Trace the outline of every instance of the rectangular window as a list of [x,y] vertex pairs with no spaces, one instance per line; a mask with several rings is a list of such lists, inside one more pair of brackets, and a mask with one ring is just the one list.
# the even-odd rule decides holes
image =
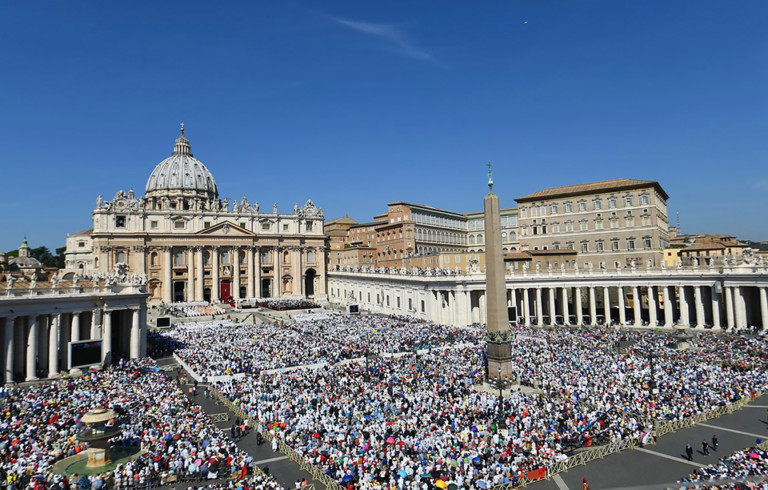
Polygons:
[[263,231],[267,231],[270,230],[270,224],[267,222],[261,224],[261,228]]
[[586,221],[581,221],[580,224],[580,230],[583,231],[587,231],[588,229],[588,222]]
[[158,221],[151,221],[150,224],[150,228],[153,229],[158,229]]
[[617,207],[617,202],[616,198],[611,198],[608,200],[609,208],[612,209],[613,209]]
[[307,221],[305,225],[306,231],[312,231],[313,229],[313,222],[311,221]]
[[421,302],[421,313],[425,313],[425,302],[423,299]]
[[573,222],[571,221],[567,222],[566,223],[566,231],[569,232],[573,232],[574,230]]
[[644,247],[645,249],[649,249],[652,247],[651,240],[650,238],[645,238],[644,241]]
[[599,210],[602,209],[602,204],[600,200],[595,200],[594,203],[594,208],[595,210]]
[[627,249],[630,250],[635,250],[635,244],[634,239],[628,239],[627,242]]
[[648,205],[649,203],[649,196],[647,195],[644,195],[640,196],[640,204],[643,205]]
[[116,228],[124,228],[126,225],[126,217],[124,216],[116,216],[115,220],[115,224]]
[[595,229],[600,230],[598,229],[603,229],[603,221],[601,220],[599,220],[595,222]]
[[285,232],[289,231],[289,224],[285,223],[287,224],[283,224],[283,231]]
[[551,205],[550,208],[550,214],[557,214],[558,212],[558,206],[556,205]]
[[397,297],[396,300],[396,307],[399,309],[401,305],[400,298],[401,297]]
[[186,222],[182,220],[178,220],[174,222],[174,228],[177,229],[184,229],[186,224]]
[[209,221],[205,221],[204,223],[204,227],[205,229],[210,228],[211,224],[211,222]]
[[627,196],[627,197],[624,198],[624,202],[625,206],[629,207],[633,205],[632,200],[633,202],[632,197]]
[[579,211],[586,211],[586,202],[579,202],[578,205]]
[[581,252],[587,252],[589,251],[588,247],[588,243],[582,243],[581,246]]
[[602,252],[604,251],[603,242],[597,242],[596,244],[596,248],[598,252]]
[[564,211],[565,213],[569,213],[572,212],[572,204],[570,203],[566,203],[564,206]]
[[412,300],[410,297],[408,300],[408,309],[410,312],[413,308],[412,307]]
[[387,294],[386,299],[386,306],[390,306],[390,298]]
[[79,243],[78,241],[78,247],[83,248],[81,247],[85,247],[85,243],[84,241],[80,241]]
[[618,251],[619,249],[619,245],[618,241],[612,241],[611,243],[612,251]]

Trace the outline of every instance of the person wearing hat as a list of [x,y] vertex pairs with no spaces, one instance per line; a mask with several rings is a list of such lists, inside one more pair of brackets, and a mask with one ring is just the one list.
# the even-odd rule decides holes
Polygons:
[[583,478],[582,489],[583,490],[589,490],[590,488],[590,486],[587,481],[587,478]]

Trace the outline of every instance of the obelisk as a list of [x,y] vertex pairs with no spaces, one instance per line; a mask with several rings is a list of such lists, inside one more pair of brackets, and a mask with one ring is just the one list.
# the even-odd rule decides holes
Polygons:
[[511,360],[511,331],[509,327],[506,299],[506,286],[501,233],[500,208],[498,196],[494,194],[491,170],[491,164],[488,162],[488,181],[489,191],[484,201],[484,212],[486,243],[486,281],[487,331],[486,335],[487,345],[488,375],[498,381],[499,377],[503,379],[514,378]]

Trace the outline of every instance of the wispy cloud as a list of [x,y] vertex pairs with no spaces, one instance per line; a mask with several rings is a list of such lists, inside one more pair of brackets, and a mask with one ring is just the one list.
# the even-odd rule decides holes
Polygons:
[[432,60],[433,58],[429,53],[414,46],[405,33],[397,27],[393,25],[356,21],[335,17],[331,17],[332,20],[339,24],[354,30],[384,39],[394,44],[399,47],[402,54],[415,59],[426,60]]

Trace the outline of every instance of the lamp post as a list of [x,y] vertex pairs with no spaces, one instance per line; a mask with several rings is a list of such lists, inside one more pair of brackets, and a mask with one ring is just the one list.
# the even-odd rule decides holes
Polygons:
[[503,381],[501,375],[501,367],[497,367],[497,386],[499,390],[499,406],[498,413],[497,430],[501,429],[503,425],[503,406],[504,402],[503,397]]

